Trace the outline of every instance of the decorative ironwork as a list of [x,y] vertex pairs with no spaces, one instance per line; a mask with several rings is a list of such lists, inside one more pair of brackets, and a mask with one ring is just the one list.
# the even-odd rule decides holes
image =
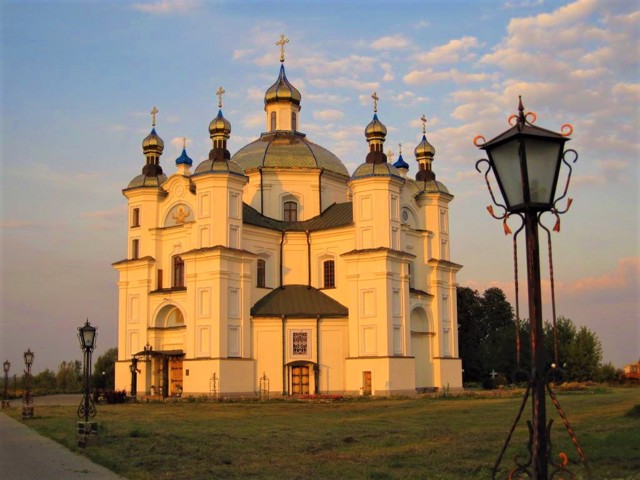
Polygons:
[[86,422],[88,418],[92,418],[96,416],[97,412],[94,402],[90,395],[81,400],[80,404],[77,409],[77,416],[80,418],[84,418]]
[[269,379],[266,375],[266,372],[263,372],[263,376],[261,378],[260,376],[259,385],[260,399],[263,400],[268,400],[269,398],[269,386],[270,384]]
[[218,378],[216,372],[214,372],[211,377],[209,381],[209,386],[211,397],[215,399],[218,398],[219,391],[218,390],[219,379]]

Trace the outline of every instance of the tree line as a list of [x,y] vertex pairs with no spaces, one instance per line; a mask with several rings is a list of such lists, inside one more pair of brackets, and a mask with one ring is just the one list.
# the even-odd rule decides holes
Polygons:
[[[513,309],[502,290],[494,287],[486,290],[481,295],[478,291],[465,287],[457,287],[459,353],[462,363],[464,383],[478,382],[490,387],[498,374],[501,380],[510,383],[517,383],[525,381],[531,368],[531,351],[529,323],[526,318],[517,323]],[[570,318],[559,316],[556,323],[558,381],[614,381],[617,376],[617,369],[610,363],[602,365],[602,345],[596,334],[585,326],[577,327]],[[544,321],[544,338],[545,362],[547,369],[556,363],[553,324],[549,321]],[[519,359],[517,345],[519,340]]]

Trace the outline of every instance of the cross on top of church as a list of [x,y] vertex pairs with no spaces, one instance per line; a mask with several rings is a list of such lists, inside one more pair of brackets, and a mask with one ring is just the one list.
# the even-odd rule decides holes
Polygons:
[[391,162],[394,156],[394,154],[390,149],[387,154],[387,155],[389,162]]
[[221,108],[222,106],[222,95],[227,92],[220,86],[216,92],[216,94],[218,97],[218,108]]
[[186,149],[186,144],[187,138],[185,137],[183,137],[183,149]]
[[399,155],[403,154],[402,153],[402,143],[400,143],[398,144],[399,148]]
[[154,106],[150,113],[152,116],[152,127],[155,127],[156,123],[156,115],[159,111],[156,106]]
[[374,101],[374,113],[377,113],[377,103],[379,99],[376,92],[374,92],[371,97]]
[[423,124],[423,128],[422,131],[424,135],[426,132],[426,127],[427,119],[425,115],[423,113],[420,120],[421,120]]
[[289,43],[289,39],[285,38],[285,34],[281,34],[280,39],[275,45],[280,46],[281,51],[280,60],[282,64],[284,61],[284,47],[286,43]]

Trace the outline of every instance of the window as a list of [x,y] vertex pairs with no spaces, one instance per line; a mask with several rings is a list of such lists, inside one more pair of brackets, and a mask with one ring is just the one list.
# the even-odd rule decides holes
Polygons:
[[131,221],[131,227],[139,227],[140,225],[139,220],[140,222],[140,209],[138,208],[133,208],[132,212]]
[[293,201],[284,201],[284,211],[283,220],[285,221],[292,222],[297,221],[297,203]]
[[265,260],[261,259],[257,259],[257,287],[261,288],[265,288],[266,284],[265,280],[266,278],[266,264]]
[[308,332],[292,332],[292,354],[295,356],[308,356]]
[[139,239],[133,239],[132,242],[132,248],[131,255],[132,259],[138,259],[139,257]]
[[163,288],[163,271],[162,269],[158,269],[157,272],[157,289],[160,290]]
[[297,119],[296,114],[297,113],[293,112],[291,114],[291,129],[294,131],[298,130],[297,129]]
[[173,257],[173,271],[172,286],[173,288],[178,287],[184,287],[184,262],[181,257],[177,255]]
[[335,262],[332,260],[328,260],[323,263],[324,275],[324,288],[335,288]]
[[271,112],[270,117],[271,129],[269,130],[274,131],[276,130],[276,112]]

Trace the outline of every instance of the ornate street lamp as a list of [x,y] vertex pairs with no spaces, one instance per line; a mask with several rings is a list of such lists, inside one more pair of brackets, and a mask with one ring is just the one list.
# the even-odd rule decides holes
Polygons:
[[[511,233],[506,223],[511,215],[520,216],[524,225],[514,234],[514,248],[517,234],[524,228],[526,240],[529,315],[532,365],[529,383],[522,405],[494,468],[494,478],[511,437],[530,394],[532,398],[533,414],[532,422],[528,422],[530,433],[529,451],[532,457],[522,462],[519,456],[515,458],[517,466],[510,471],[509,478],[519,478],[520,474],[536,480],[548,479],[549,462],[553,467],[552,476],[560,472],[569,473],[566,454],[561,453],[559,463],[550,458],[550,432],[552,421],[547,424],[546,417],[545,390],[547,390],[561,416],[587,470],[586,460],[574,434],[549,385],[549,375],[553,373],[546,371],[544,357],[540,267],[538,235],[538,224],[550,235],[550,231],[540,222],[540,216],[545,212],[550,212],[557,217],[567,211],[571,203],[570,198],[566,209],[561,211],[555,205],[566,196],[572,168],[565,158],[568,154],[574,155],[573,162],[577,161],[577,153],[573,150],[564,151],[564,146],[573,130],[570,125],[563,125],[561,134],[535,126],[536,114],[525,111],[520,97],[517,115],[509,117],[511,128],[486,143],[481,135],[474,139],[475,145],[487,152],[489,160],[483,159],[475,163],[478,172],[480,163],[488,163],[485,177],[492,199],[505,213],[501,216],[495,215],[490,205],[489,211],[494,218],[503,220],[506,233]],[[555,199],[558,178],[561,162],[570,169],[564,192],[560,198]],[[489,171],[493,171],[506,205],[497,203],[487,177]],[[554,230],[559,230],[559,219]],[[555,309],[554,305],[554,328],[555,324]]]
[[30,347],[24,354],[24,359],[26,367],[24,381],[23,410],[22,416],[24,421],[33,417],[34,413],[33,399],[31,391],[31,367],[33,363],[34,357],[34,353],[30,351]]
[[137,395],[137,376],[138,370],[137,366],[138,360],[136,357],[132,358],[132,362],[129,367],[131,374],[131,396],[135,401],[135,399]]
[[7,359],[3,364],[4,374],[5,374],[4,383],[4,394],[2,404],[2,409],[9,407],[8,392],[8,384],[9,380],[8,379],[8,375],[10,368],[10,363]]
[[78,328],[78,337],[80,346],[84,353],[84,372],[83,379],[84,395],[80,405],[77,411],[78,417],[83,418],[86,423],[90,417],[95,417],[96,413],[96,409],[90,395],[91,361],[91,355],[96,345],[97,329],[89,324],[88,318],[85,325]]

